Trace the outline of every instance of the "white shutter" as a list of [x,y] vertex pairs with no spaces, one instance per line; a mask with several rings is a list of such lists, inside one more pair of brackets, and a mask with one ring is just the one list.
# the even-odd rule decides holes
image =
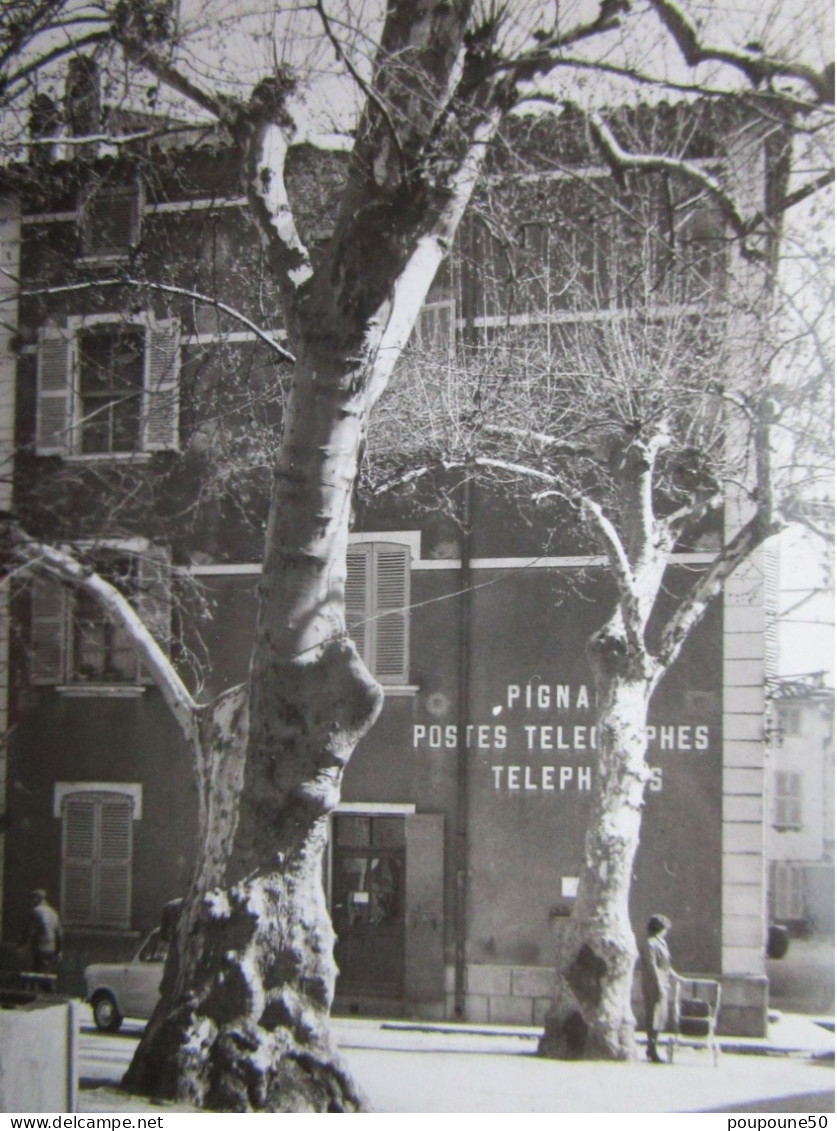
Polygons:
[[50,580],[34,579],[31,592],[31,680],[37,684],[58,684],[64,682],[66,670],[66,649],[68,625],[67,592],[59,583]]
[[177,450],[178,446],[179,378],[180,344],[179,329],[177,321],[153,322],[148,328],[146,339],[145,375],[143,410],[143,451]]
[[94,922],[95,914],[96,803],[94,798],[77,795],[65,799],[63,814],[61,913],[65,925],[88,925]]
[[409,550],[406,546],[391,544],[375,544],[374,602],[376,612],[375,621],[374,675],[383,683],[406,683],[408,678],[408,650]]
[[38,363],[36,447],[38,455],[63,454],[72,449],[71,421],[72,417],[72,334],[67,330],[50,327],[41,328],[39,339]]
[[[137,572],[138,588],[134,605],[143,622],[164,650],[169,652],[171,636],[171,571],[169,550],[165,547],[152,546],[137,556]],[[143,671],[141,677],[144,682],[149,681],[150,677]]]
[[99,809],[99,847],[97,901],[97,925],[118,928],[127,928],[130,924],[132,833],[133,812],[131,798],[116,796],[101,798]]
[[345,612],[348,635],[353,642],[362,660],[369,666],[368,644],[369,636],[367,623],[370,613],[370,589],[372,572],[369,566],[371,544],[362,544],[350,548],[347,557],[347,575],[345,589]]

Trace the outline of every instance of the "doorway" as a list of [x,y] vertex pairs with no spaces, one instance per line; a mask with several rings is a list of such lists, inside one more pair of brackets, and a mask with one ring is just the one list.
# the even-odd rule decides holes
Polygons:
[[404,816],[335,814],[332,862],[332,916],[336,933],[335,956],[340,972],[336,989],[339,994],[369,997],[402,998],[404,990],[406,836]]

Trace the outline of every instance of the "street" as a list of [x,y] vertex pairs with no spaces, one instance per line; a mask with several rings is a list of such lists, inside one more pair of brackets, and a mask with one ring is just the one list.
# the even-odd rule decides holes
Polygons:
[[[834,1062],[800,1055],[726,1053],[716,1069],[705,1050],[681,1049],[675,1065],[621,1064],[547,1061],[535,1056],[535,1034],[399,1027],[379,1022],[340,1019],[333,1025],[342,1051],[376,1112],[405,1113],[455,1112],[480,1113],[758,1111],[834,1112]],[[85,1013],[82,1020],[79,1110],[83,1112],[138,1111],[137,1101],[113,1093],[130,1059],[143,1023],[127,1021],[119,1035],[98,1034]]]

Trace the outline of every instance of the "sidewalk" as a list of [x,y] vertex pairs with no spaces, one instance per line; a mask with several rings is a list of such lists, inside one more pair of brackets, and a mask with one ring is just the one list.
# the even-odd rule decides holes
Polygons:
[[[669,1112],[741,1110],[815,1112],[834,1112],[834,1034],[811,1018],[785,1015],[773,1022],[766,1040],[730,1038],[721,1041],[726,1053],[714,1068],[711,1055],[703,1049],[681,1048],[674,1064],[565,1062],[542,1060],[536,1054],[538,1030],[335,1018],[333,1028],[342,1052],[377,1113],[454,1113]],[[152,1105],[104,1088],[80,1090],[79,1112],[127,1112],[188,1110],[171,1105]]]

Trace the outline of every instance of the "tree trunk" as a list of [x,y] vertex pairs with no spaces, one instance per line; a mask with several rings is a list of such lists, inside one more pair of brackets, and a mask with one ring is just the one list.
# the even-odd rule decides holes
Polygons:
[[597,737],[598,761],[592,811],[585,839],[585,859],[575,906],[559,935],[555,995],[546,1018],[538,1052],[545,1057],[568,1059],[632,1060],[636,1058],[635,1025],[630,999],[637,949],[629,918],[629,898],[633,863],[638,846],[644,790],[649,774],[645,760],[647,744],[646,723],[650,689],[646,675],[630,671],[636,665],[626,662],[625,640],[607,629],[593,638],[589,649],[596,677],[598,697]]
[[335,1112],[364,1110],[364,1100],[330,1043],[327,1023],[335,985],[334,937],[323,890],[323,854],[328,832],[328,815],[339,800],[343,769],[356,744],[380,712],[382,693],[346,637],[343,604],[350,502],[366,415],[364,371],[321,359],[317,365],[300,365],[289,401],[275,483],[260,592],[260,610],[248,686],[226,692],[200,720],[195,741],[201,798],[199,859],[166,970],[161,1000],[122,1084],[130,1090],[226,1111]]

